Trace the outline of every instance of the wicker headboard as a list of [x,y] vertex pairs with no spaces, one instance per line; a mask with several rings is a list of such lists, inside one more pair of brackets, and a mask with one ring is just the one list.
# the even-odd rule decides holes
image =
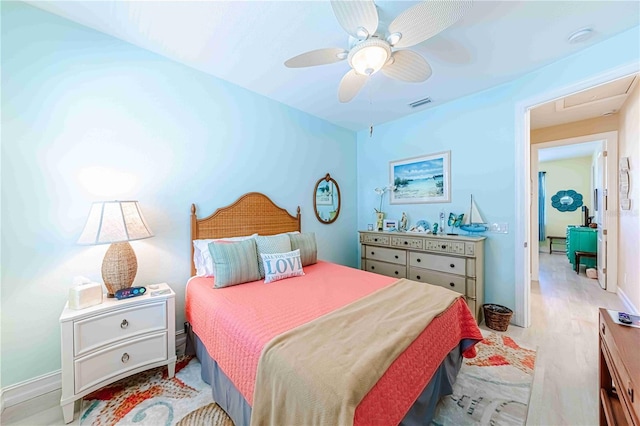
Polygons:
[[256,233],[263,235],[270,235],[301,230],[301,221],[300,206],[297,207],[297,216],[292,216],[284,209],[279,207],[265,195],[257,192],[251,192],[242,196],[231,205],[217,209],[213,214],[202,219],[197,219],[195,203],[191,207],[191,259],[191,276],[195,275],[195,267],[193,263],[193,253],[194,249],[192,241],[198,239],[210,239],[249,235]]

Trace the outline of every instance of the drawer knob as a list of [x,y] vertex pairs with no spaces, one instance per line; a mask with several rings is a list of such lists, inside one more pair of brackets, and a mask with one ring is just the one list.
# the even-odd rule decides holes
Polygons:
[[406,245],[409,243],[406,241],[404,241],[404,244]]
[[455,287],[455,284],[452,282],[451,281],[449,285],[452,287]]
[[376,268],[373,266],[371,266],[371,270],[374,270]]
[[129,358],[130,358],[128,353],[125,352],[122,356],[121,358],[121,362],[124,363],[128,362]]
[[374,252],[372,250],[371,255],[374,255]]
[[395,275],[398,275],[400,273],[397,271],[395,271]]
[[126,329],[127,328],[129,324],[127,320],[125,319],[124,318],[122,322],[121,322],[120,326],[122,329]]
[[451,263],[453,264],[450,264],[450,266],[451,268],[455,268],[455,264]]
[[446,245],[441,245],[442,250],[443,249],[446,249]]
[[421,262],[421,259],[419,258],[418,257],[417,262]]
[[421,276],[418,275],[417,278],[418,280],[421,279]]
[[395,259],[398,259],[400,257],[397,255],[395,255]]
[[373,240],[376,242],[379,240],[376,238]]

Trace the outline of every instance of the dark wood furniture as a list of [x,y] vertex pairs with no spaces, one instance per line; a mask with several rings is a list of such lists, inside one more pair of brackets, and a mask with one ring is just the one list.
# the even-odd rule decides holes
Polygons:
[[[551,254],[553,251],[560,252],[564,253],[566,250],[566,235],[565,237],[559,236],[546,236],[549,241],[549,253]],[[561,240],[561,243],[565,244],[565,246],[563,250],[553,250],[554,239],[555,240]]]
[[600,394],[599,425],[621,425],[640,426],[640,394],[640,357],[638,353],[640,346],[640,329],[615,323],[605,308],[599,308],[599,345],[600,351],[599,368]]
[[[582,258],[591,258],[595,260],[597,262],[597,253],[595,252],[579,251],[575,251],[574,255],[575,257],[574,268],[577,274],[579,274],[581,259]],[[597,263],[596,264],[595,266],[597,266]]]

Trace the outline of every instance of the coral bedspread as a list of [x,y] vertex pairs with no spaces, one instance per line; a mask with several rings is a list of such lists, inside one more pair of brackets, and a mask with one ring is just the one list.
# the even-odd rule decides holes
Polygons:
[[[252,403],[258,363],[262,349],[273,337],[348,304],[396,281],[397,279],[325,262],[304,268],[305,275],[266,284],[260,281],[219,289],[213,289],[213,278],[192,278],[187,286],[186,315],[194,330],[206,346],[208,352],[248,402]],[[394,362],[360,403],[355,413],[354,424],[377,423],[398,424],[424,388],[446,355],[464,339],[481,340],[482,336],[463,299],[459,300],[434,320]],[[475,356],[473,345],[464,356]]]

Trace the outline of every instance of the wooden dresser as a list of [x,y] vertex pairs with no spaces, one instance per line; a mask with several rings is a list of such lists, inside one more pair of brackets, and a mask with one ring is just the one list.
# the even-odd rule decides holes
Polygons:
[[360,231],[361,255],[361,269],[376,273],[399,278],[408,278],[415,281],[424,282],[449,288],[464,295],[468,305],[478,323],[482,321],[483,314],[482,307],[484,300],[484,241],[487,237],[469,236],[455,236],[390,232]]
[[600,358],[599,362],[600,392],[599,425],[621,425],[640,426],[640,421],[640,372],[640,329],[618,324],[613,321],[606,309],[600,308],[599,321],[599,338]]

